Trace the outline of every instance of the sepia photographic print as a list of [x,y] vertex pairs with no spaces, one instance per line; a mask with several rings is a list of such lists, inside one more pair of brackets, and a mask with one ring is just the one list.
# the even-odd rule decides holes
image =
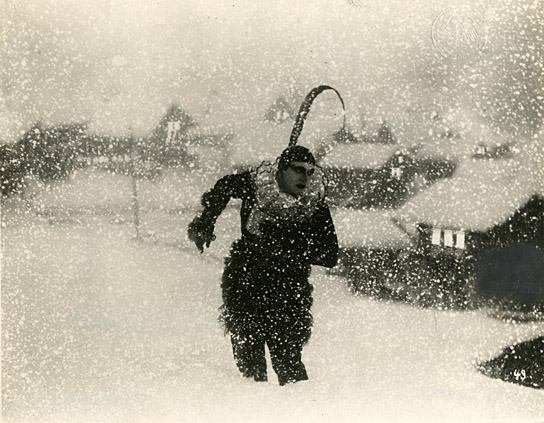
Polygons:
[[0,56],[1,420],[7,423],[320,422],[544,422],[544,2],[540,0],[295,0],[94,0],[3,0],[0,4]]

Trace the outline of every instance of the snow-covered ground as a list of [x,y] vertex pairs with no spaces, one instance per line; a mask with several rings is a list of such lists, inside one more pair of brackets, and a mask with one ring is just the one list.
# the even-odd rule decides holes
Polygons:
[[[38,216],[15,201],[3,205],[2,228],[2,415],[5,422],[353,422],[366,421],[542,422],[544,418],[544,392],[488,378],[475,371],[475,363],[498,354],[503,347],[544,333],[544,322],[506,323],[488,316],[485,311],[447,311],[420,309],[396,303],[386,303],[350,294],[345,281],[314,267],[314,333],[302,356],[311,380],[280,388],[269,365],[269,383],[257,383],[241,378],[232,359],[230,345],[215,318],[221,301],[219,285],[223,258],[237,231],[238,216],[235,209],[228,209],[217,224],[217,242],[202,256],[185,241],[185,228],[193,212],[141,211],[144,241],[135,241],[130,214],[111,206],[111,213],[86,213],[80,208]],[[27,198],[27,208],[34,210]]]

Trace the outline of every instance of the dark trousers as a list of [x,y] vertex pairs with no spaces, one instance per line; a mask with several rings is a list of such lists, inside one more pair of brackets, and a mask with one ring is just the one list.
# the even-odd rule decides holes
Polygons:
[[290,342],[277,336],[272,337],[256,336],[253,335],[245,337],[231,335],[231,340],[233,348],[234,359],[240,371],[245,377],[252,378],[256,381],[267,381],[267,373],[265,353],[265,345],[268,345],[272,366],[278,377],[279,384],[282,385],[308,379],[305,367],[301,360],[302,348],[302,344]]

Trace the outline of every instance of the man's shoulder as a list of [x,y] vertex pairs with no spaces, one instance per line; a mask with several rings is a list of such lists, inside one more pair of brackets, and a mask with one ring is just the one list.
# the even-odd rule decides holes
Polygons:
[[236,197],[243,197],[251,194],[254,190],[254,176],[250,170],[245,170],[240,172],[236,171],[227,175],[223,176],[220,180],[219,186],[221,186],[228,190]]
[[326,200],[327,199],[323,199],[317,203],[315,210],[314,216],[322,218],[330,216],[331,214],[330,208]]
[[241,171],[237,170],[236,170],[228,174],[227,174],[220,178],[220,180],[237,181],[243,182],[252,180],[252,173],[250,169],[249,169]]

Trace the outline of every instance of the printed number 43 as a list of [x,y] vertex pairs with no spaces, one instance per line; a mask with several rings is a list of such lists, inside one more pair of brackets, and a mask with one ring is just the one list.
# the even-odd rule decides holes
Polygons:
[[517,381],[518,380],[524,381],[526,378],[526,374],[525,370],[520,370],[522,371],[516,370],[514,370],[514,375]]

